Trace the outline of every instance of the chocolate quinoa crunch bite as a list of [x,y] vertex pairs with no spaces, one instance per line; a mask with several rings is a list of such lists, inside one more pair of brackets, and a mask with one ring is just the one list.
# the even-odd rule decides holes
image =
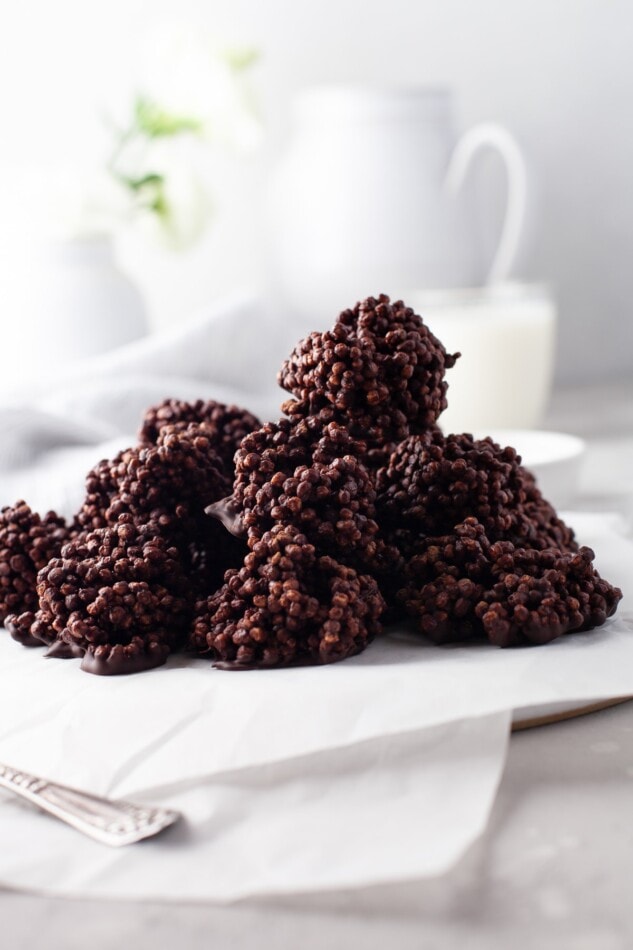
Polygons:
[[499,646],[546,643],[566,633],[591,629],[601,625],[614,613],[622,595],[622,591],[603,580],[593,566],[594,552],[586,546],[571,554],[552,550],[517,549],[509,542],[500,542],[491,547],[491,570],[493,583],[483,596],[475,611],[489,640]]
[[278,377],[280,385],[294,397],[283,404],[282,410],[292,417],[331,413],[332,421],[339,421],[347,427],[352,435],[366,441],[369,449],[383,449],[385,444],[398,442],[412,433],[420,433],[434,426],[446,404],[445,370],[453,366],[459,354],[449,355],[417,314],[400,301],[392,304],[386,294],[376,298],[368,298],[351,309],[343,311],[332,329],[321,333],[313,333],[299,343],[282,367]]
[[160,526],[151,522],[139,529],[129,514],[122,517],[116,526],[96,529],[65,545],[59,558],[53,558],[37,577],[40,606],[39,621],[53,631],[58,639],[84,653],[82,668],[103,674],[134,672],[160,665],[182,640],[191,615],[191,592],[186,567],[177,548],[169,546],[162,536]]
[[208,656],[224,669],[244,669],[285,666],[303,662],[330,663],[358,653],[381,631],[379,619],[385,605],[372,576],[360,574],[327,556],[318,557],[314,548],[296,527],[278,525],[261,537],[248,539],[250,551],[240,570],[227,572],[224,586],[214,595],[197,603],[189,647],[199,654]]
[[196,533],[206,507],[226,494],[230,484],[223,462],[207,434],[204,426],[191,424],[184,428],[167,426],[161,430],[155,446],[140,449],[137,459],[132,462],[120,482],[117,494],[108,511],[109,516],[117,521],[127,509],[132,513],[161,512],[159,520],[164,525],[166,516],[171,519],[171,525],[163,530],[189,536]]
[[88,475],[86,499],[76,517],[79,528],[96,528],[117,524],[120,516],[129,514],[140,525],[152,519],[171,540],[179,540],[195,530],[206,505],[226,495],[230,485],[222,460],[212,445],[204,427],[190,423],[185,428],[165,426],[160,432],[156,444],[128,449],[120,453],[111,461],[101,461]]
[[417,620],[420,632],[438,644],[485,636],[494,644],[502,647],[546,643],[566,633],[602,625],[614,612],[623,593],[602,579],[593,566],[594,552],[585,547],[576,552],[563,552],[554,548],[542,549],[517,548],[509,541],[489,542],[482,525],[470,517],[447,536],[427,539],[420,544],[419,553],[406,565],[408,582],[397,595],[408,613]]
[[310,443],[314,436],[304,422],[293,424],[283,418],[279,423],[269,423],[245,437],[235,457],[236,477],[231,501],[234,512],[239,513],[239,525],[235,530],[260,536],[276,524],[294,525],[314,544],[319,554],[330,554],[353,566],[372,566],[381,555],[375,518],[375,490],[369,472],[356,456],[358,446],[343,427],[331,422],[323,428],[316,443]]
[[156,444],[160,433],[166,426],[185,426],[191,423],[203,425],[211,446],[220,456],[224,462],[228,472],[232,472],[233,456],[244,436],[260,426],[260,422],[251,412],[236,406],[230,406],[211,400],[206,401],[200,400],[191,403],[175,399],[166,399],[161,403],[148,409],[144,416],[138,439],[143,444]]
[[511,540],[538,547],[560,546],[561,550],[574,550],[573,533],[556,515],[553,509],[541,496],[530,473],[522,467],[520,458],[512,447],[500,447],[490,438],[477,440],[470,434],[412,436],[399,444],[385,467],[377,473],[377,510],[380,523],[405,555],[413,553],[420,537],[444,535],[466,518],[475,517],[483,526],[490,541]]
[[32,511],[25,501],[19,501],[13,506],[4,507],[0,512],[0,623],[4,623],[11,635],[25,646],[42,645],[30,635],[30,625],[27,615],[34,614],[38,606],[36,587],[37,574],[60,550],[69,537],[69,529],[65,521],[54,512],[49,512],[42,517]]

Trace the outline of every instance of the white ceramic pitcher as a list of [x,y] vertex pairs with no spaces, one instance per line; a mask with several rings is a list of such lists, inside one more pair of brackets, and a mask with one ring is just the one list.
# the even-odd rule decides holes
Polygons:
[[[271,205],[275,266],[282,295],[295,311],[328,321],[334,312],[364,296],[384,292],[399,296],[408,287],[439,288],[473,286],[504,279],[509,275],[518,246],[526,202],[525,169],[521,153],[513,137],[499,125],[488,123],[472,128],[457,140],[453,129],[451,89],[443,88],[361,88],[332,86],[306,90],[297,101],[295,134],[272,183]],[[503,160],[507,176],[506,210],[496,254],[487,264],[480,259],[476,216],[460,189],[473,156],[483,148],[494,148]]]

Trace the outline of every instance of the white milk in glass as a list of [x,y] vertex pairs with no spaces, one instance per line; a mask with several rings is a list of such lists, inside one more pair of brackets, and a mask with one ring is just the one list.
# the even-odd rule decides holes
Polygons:
[[402,298],[417,311],[449,352],[462,352],[454,368],[448,371],[448,409],[441,415],[440,424],[445,433],[497,428],[535,428],[542,419],[550,392],[554,363],[556,320],[556,306],[547,288],[535,285],[508,284],[473,290],[438,291],[408,291]]

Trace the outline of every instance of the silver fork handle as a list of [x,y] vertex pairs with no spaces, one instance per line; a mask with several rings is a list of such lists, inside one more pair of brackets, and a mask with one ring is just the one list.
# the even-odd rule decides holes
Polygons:
[[31,775],[23,771],[0,764],[0,786],[23,798],[81,832],[106,845],[115,846],[127,845],[157,834],[181,818],[178,812],[165,809],[139,806],[130,802],[99,797]]

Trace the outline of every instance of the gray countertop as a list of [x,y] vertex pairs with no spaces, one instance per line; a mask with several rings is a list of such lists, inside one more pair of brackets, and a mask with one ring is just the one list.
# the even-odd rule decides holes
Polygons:
[[[230,906],[74,901],[0,891],[0,945],[7,950],[77,950],[114,948],[124,944],[139,950],[164,950],[178,946],[192,950],[213,947],[320,950],[357,945],[369,950],[387,947],[498,950],[550,950],[628,950],[633,944],[633,905],[629,896],[633,865],[633,702],[576,719],[512,735],[507,764],[487,831],[452,872],[438,880],[347,892],[235,904]],[[556,395],[545,426],[585,436],[589,445],[577,507],[583,510],[617,510],[633,523],[633,385],[622,384],[565,391]]]

